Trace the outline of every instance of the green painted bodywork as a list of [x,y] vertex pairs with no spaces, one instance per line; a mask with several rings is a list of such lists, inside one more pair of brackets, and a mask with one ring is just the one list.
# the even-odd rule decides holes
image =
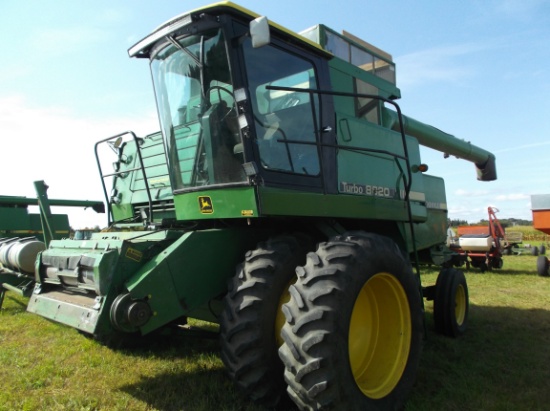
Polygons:
[[363,218],[366,212],[372,220],[388,220],[391,216],[394,221],[408,221],[407,212],[404,201],[393,199],[381,199],[371,196],[363,196],[331,194],[306,193],[274,188],[259,188],[259,195],[262,206],[262,216],[281,216],[288,215],[322,217]]
[[[45,317],[80,329],[85,332],[101,335],[110,331],[109,308],[116,296],[125,290],[125,282],[158,253],[181,236],[180,232],[165,231],[155,232],[138,232],[93,233],[92,239],[83,241],[66,240],[52,241],[49,248],[39,255],[36,264],[36,280],[38,284],[28,306],[28,311],[38,313]],[[59,299],[60,286],[72,292]]]
[[[43,233],[41,220],[39,214],[29,213],[27,207],[4,207],[0,205],[0,238],[5,237],[22,237],[35,236],[42,241]],[[70,231],[68,216],[64,214],[57,214],[52,216],[52,224],[55,226],[54,233],[57,238],[69,237]],[[9,200],[4,197],[0,201],[5,200]]]
[[[177,220],[225,219],[242,218],[254,218],[259,216],[256,195],[256,187],[223,187],[221,188],[174,195],[174,202]],[[201,200],[205,197],[211,200],[212,204],[211,208],[201,208]]]
[[[135,217],[137,208],[147,207],[148,199],[144,175],[139,169],[140,163],[135,142],[130,140],[121,148],[119,156],[127,161],[117,161],[119,173],[112,183],[114,195],[111,193],[110,203],[112,214],[112,221],[128,220]],[[160,133],[155,133],[142,138],[140,148],[147,180],[151,195],[151,201],[158,205],[151,217],[155,219],[170,218],[175,217],[172,207],[163,207],[162,203],[172,203],[172,194],[162,137]],[[130,171],[135,169],[139,171]]]
[[[150,261],[126,282],[126,286],[134,299],[146,299],[155,314],[141,330],[145,333],[151,331],[179,317],[184,316],[206,304],[214,297],[225,293],[227,281],[235,274],[235,266],[244,259],[245,252],[255,246],[259,240],[265,237],[265,232],[234,228],[229,229],[198,231],[188,232]],[[218,313],[212,313],[212,318]]]
[[[19,237],[24,237],[33,236],[40,240],[44,240],[44,235],[43,224],[47,226],[46,231],[50,231],[50,235],[55,239],[67,238],[70,234],[70,228],[68,216],[65,214],[53,214],[50,210],[51,206],[92,208],[97,212],[104,212],[104,207],[103,202],[82,200],[48,199],[47,194],[47,185],[42,181],[38,181],[34,183],[38,198],[34,198],[11,196],[0,196],[0,238]],[[29,213],[28,206],[37,206],[42,207],[42,215],[38,213]],[[43,220],[44,215],[47,217],[47,221]]]
[[[119,294],[129,292],[134,300],[147,301],[154,315],[140,330],[144,335],[180,317],[199,312],[213,297],[221,295],[225,292],[227,280],[234,275],[237,264],[243,260],[245,252],[270,234],[264,230],[251,231],[243,228],[228,229],[183,232],[179,231],[95,233],[91,239],[85,242],[66,240],[52,242],[49,249],[42,254],[37,261],[37,273],[39,284],[29,302],[27,310],[98,336],[109,334],[111,330],[110,309],[112,302]],[[219,313],[211,310],[199,318],[213,321]],[[60,299],[59,284],[74,291]]]

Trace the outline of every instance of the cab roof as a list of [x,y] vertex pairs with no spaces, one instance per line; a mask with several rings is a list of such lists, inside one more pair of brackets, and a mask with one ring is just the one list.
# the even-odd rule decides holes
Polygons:
[[[251,21],[260,16],[260,15],[236,4],[230,1],[223,1],[201,7],[181,14],[172,18],[159,26],[151,33],[129,49],[128,53],[130,57],[137,57],[148,58],[150,50],[157,41],[169,34],[190,24],[198,19],[200,15],[204,13],[213,14],[231,14],[247,22]],[[290,39],[315,52],[326,57],[332,57],[332,54],[324,49],[318,44],[311,40],[276,23],[269,21],[269,25],[285,38]]]

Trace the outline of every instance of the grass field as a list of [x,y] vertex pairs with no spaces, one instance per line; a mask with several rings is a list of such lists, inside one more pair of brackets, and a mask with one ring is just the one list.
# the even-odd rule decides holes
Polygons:
[[[142,348],[114,351],[80,334],[74,329],[53,323],[25,311],[26,300],[8,293],[0,317],[0,410],[240,410],[251,411],[259,409],[240,397],[225,374],[218,353],[218,341],[192,338],[156,341]],[[472,269],[466,273],[470,295],[470,312],[469,329],[463,337],[455,340],[439,336],[433,332],[432,303],[426,302],[426,322],[428,330],[422,360],[415,387],[406,405],[407,410],[549,410],[550,404],[550,279],[536,275],[536,256],[505,256],[503,269],[482,274]],[[423,285],[435,284],[437,272],[426,268],[423,272]]]

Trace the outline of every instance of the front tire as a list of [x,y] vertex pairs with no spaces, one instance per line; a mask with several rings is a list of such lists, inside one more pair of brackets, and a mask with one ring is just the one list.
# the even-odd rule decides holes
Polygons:
[[434,320],[436,332],[449,337],[457,337],[463,334],[466,330],[469,311],[469,297],[466,279],[463,272],[454,268],[446,268],[440,272],[436,281],[434,301]]
[[395,243],[388,238],[372,234],[355,233],[336,237],[329,242],[320,244],[317,251],[308,254],[306,265],[297,269],[298,279],[290,288],[291,300],[283,306],[286,322],[281,332],[284,342],[278,352],[285,366],[285,379],[288,385],[287,391],[295,403],[303,410],[331,409],[340,410],[396,409],[401,406],[414,382],[422,348],[423,324],[420,293],[417,280]]
[[284,319],[281,309],[282,304],[289,300],[288,287],[295,277],[295,268],[304,263],[307,250],[307,240],[299,241],[295,236],[278,236],[258,245],[255,250],[247,252],[244,262],[237,267],[237,273],[230,283],[228,292],[225,298],[225,307],[220,319],[221,357],[231,378],[245,395],[257,403],[271,407],[276,405],[285,391],[285,385],[283,377],[283,366],[276,351],[282,342],[279,335]]

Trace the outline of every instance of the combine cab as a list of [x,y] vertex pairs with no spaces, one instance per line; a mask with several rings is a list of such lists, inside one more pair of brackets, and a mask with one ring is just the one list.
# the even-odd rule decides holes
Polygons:
[[[83,241],[55,240],[36,260],[36,285],[27,310],[109,342],[130,340],[183,325],[189,317],[220,323],[221,355],[231,377],[247,396],[267,406],[275,406],[286,392],[302,409],[399,409],[415,379],[424,333],[423,297],[434,301],[434,320],[437,331],[455,337],[466,331],[468,315],[468,290],[463,272],[446,266],[454,253],[445,246],[447,215],[444,179],[426,174],[427,166],[420,161],[420,144],[474,163],[479,181],[496,180],[495,155],[402,114],[395,100],[400,97],[392,56],[347,33],[340,34],[320,24],[299,35],[232,3],[222,2],[183,14],[163,24],[129,50],[129,56],[150,61],[162,132],[141,139],[129,131],[97,143],[96,153],[109,209],[109,229]],[[442,265],[436,285],[422,285],[418,268],[422,262]]]

